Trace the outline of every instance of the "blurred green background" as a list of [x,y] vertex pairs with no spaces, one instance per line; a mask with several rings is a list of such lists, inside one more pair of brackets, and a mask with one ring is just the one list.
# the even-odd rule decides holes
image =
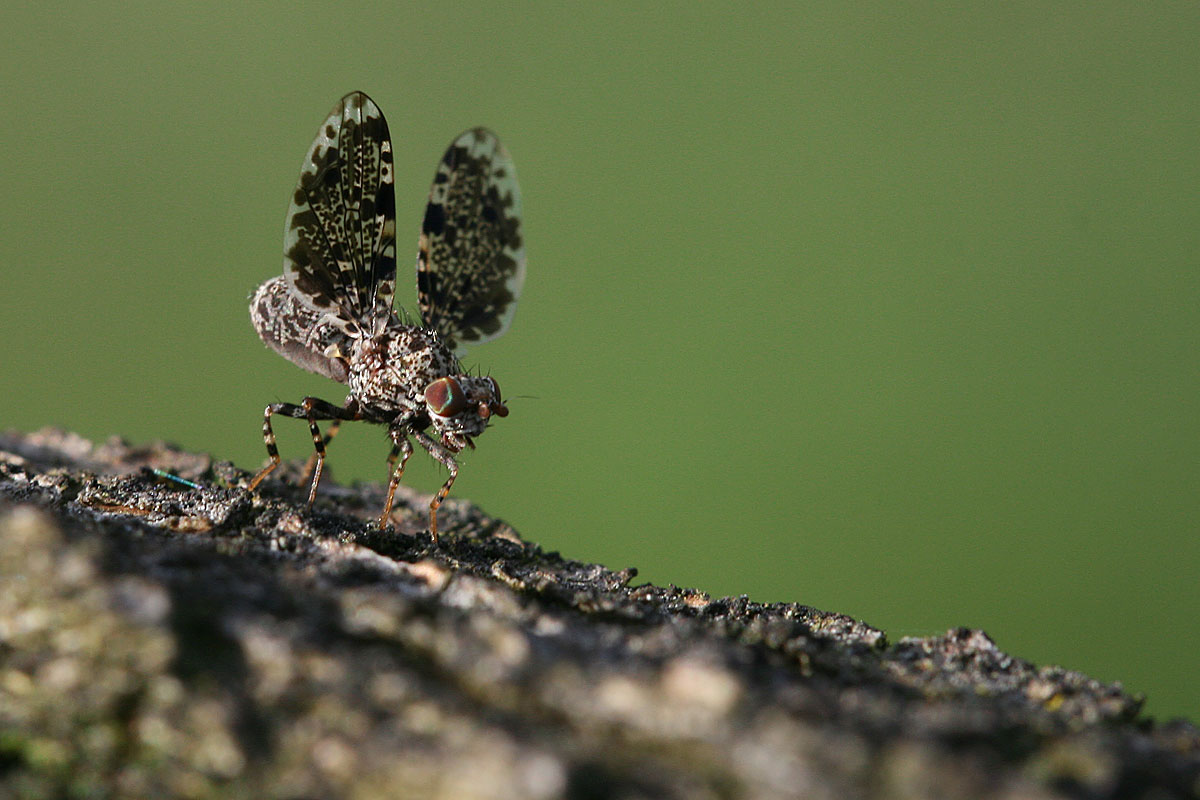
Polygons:
[[[1148,694],[1151,714],[1200,717],[1196,662],[1200,640],[1200,370],[1200,7],[1194,3],[816,4],[437,4],[165,4],[57,3],[0,12],[3,163],[0,428],[68,427],[90,437],[165,438],[253,469],[264,461],[260,413],[266,402],[344,393],[266,350],[249,327],[246,296],[280,268],[284,212],[305,150],[325,112],[348,90],[368,91],[387,113],[395,141],[402,269],[408,267],[434,162],[457,132],[480,123],[497,130],[515,157],[523,185],[529,266],[525,295],[509,335],[470,354],[501,381],[513,409],[469,454],[454,493],[512,522],[525,537],[571,557],[640,568],[643,579],[851,613],[900,637],[982,626],[1010,653],[1041,663],[1058,663]],[[338,480],[383,479],[388,448],[381,428],[348,426],[328,462]],[[284,457],[305,458],[310,446],[302,423],[277,424]],[[434,464],[418,452],[411,481],[429,491],[441,481]]]

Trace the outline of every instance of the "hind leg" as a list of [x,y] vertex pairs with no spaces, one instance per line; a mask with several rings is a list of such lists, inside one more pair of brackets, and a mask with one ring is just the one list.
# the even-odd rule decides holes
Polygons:
[[321,476],[325,454],[325,440],[321,435],[317,421],[333,420],[336,424],[343,420],[347,421],[361,419],[361,414],[356,410],[341,407],[315,397],[305,397],[299,405],[287,403],[275,403],[267,406],[264,413],[263,436],[271,462],[255,476],[247,487],[248,491],[254,491],[266,476],[281,464],[270,417],[277,414],[308,421],[314,444],[315,454],[315,464],[308,502],[311,508]]
[[[301,474],[300,481],[302,483],[308,480],[312,475],[318,459],[318,451],[314,447],[314,451],[306,462]],[[327,428],[322,438],[322,443],[325,449],[340,430],[341,419],[335,419]]]

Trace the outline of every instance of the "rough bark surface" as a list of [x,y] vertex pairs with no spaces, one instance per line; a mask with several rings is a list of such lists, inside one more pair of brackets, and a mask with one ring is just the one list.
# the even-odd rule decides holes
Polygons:
[[[426,497],[400,495],[397,530],[380,531],[369,522],[381,506],[382,487],[325,485],[311,513],[296,481],[269,480],[257,498],[238,488],[248,475],[225,463],[163,445],[92,444],[66,432],[0,435],[0,796],[4,797],[535,798],[1200,798],[1200,734],[1190,722],[1157,723],[1139,716],[1140,700],[1073,671],[1034,665],[1004,653],[980,630],[889,643],[881,631],[847,617],[795,604],[762,604],[669,586],[635,585],[633,569],[615,571],[545,552],[463,500],[448,501],[440,549],[423,532]],[[153,469],[197,483],[194,489]]]

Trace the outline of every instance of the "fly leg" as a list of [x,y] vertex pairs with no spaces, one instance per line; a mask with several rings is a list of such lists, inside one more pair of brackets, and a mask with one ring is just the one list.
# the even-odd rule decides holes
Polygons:
[[[347,411],[357,415],[352,417],[337,416],[321,418],[332,418],[332,422],[321,441],[321,445],[317,445],[314,438],[314,451],[306,463],[301,474],[300,483],[307,481],[313,473],[319,459],[323,461],[325,449],[339,431],[341,422],[345,419],[361,419],[361,414],[357,414],[357,403],[352,395],[344,403],[345,408],[341,409],[331,404],[326,403],[315,398],[305,398],[305,401],[312,400],[314,404],[321,403],[337,411]],[[310,429],[314,423],[310,418]],[[311,492],[315,495],[315,484]],[[313,501],[310,497],[309,506]]]
[[[393,440],[394,445],[387,461],[389,469],[390,477],[385,504],[380,520],[380,528],[385,527],[388,523],[393,502],[394,494],[401,480],[407,461],[413,452],[413,447],[407,436],[405,429],[400,427],[394,427],[389,430],[389,434]],[[395,465],[399,457],[399,466]]]
[[458,466],[451,451],[422,431],[413,431],[412,435],[422,447],[428,451],[430,455],[444,465],[450,473],[448,478],[430,503],[430,529],[436,547],[439,540],[437,528],[437,511],[447,495],[457,476]]
[[256,475],[247,487],[248,491],[254,491],[266,476],[281,464],[271,423],[271,418],[275,413],[294,418],[307,420],[313,439],[316,457],[314,474],[308,500],[309,508],[312,504],[322,472],[325,455],[325,441],[321,435],[317,422],[321,420],[332,420],[336,421],[361,419],[361,414],[355,409],[344,408],[314,397],[305,397],[299,405],[287,403],[274,403],[267,406],[264,412],[263,434],[269,457],[271,462]]
[[[313,473],[318,458],[318,454],[315,448],[303,468],[299,481],[302,483],[308,480]],[[340,428],[341,420],[335,419],[327,428],[322,440],[323,446],[327,448],[328,445],[336,435]]]

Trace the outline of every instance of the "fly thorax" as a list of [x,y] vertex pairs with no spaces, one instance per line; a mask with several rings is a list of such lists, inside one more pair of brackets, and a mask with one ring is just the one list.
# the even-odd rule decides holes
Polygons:
[[453,355],[441,342],[435,333],[413,326],[394,324],[377,334],[358,340],[355,345],[349,385],[362,404],[381,410],[424,410],[424,388],[437,379],[457,370],[457,363]]

